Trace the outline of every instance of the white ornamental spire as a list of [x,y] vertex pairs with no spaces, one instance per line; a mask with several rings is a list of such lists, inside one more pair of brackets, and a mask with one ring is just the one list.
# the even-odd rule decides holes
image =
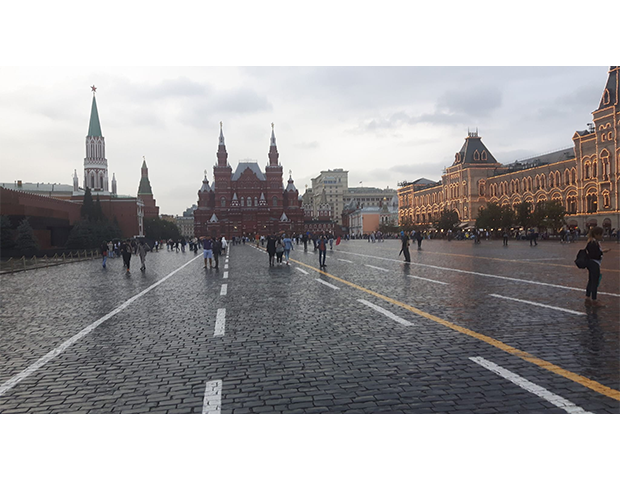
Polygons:
[[225,141],[223,133],[223,122],[220,122],[220,132],[219,141],[219,145],[225,145]]
[[270,146],[276,146],[276,141],[274,129],[274,123],[271,124],[272,128],[272,132],[271,137]]

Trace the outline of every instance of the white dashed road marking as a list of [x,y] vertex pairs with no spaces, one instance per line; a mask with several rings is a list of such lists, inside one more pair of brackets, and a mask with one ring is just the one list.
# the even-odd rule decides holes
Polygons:
[[223,284],[221,287],[221,290],[220,295],[222,296],[227,294],[227,284]]
[[421,280],[437,283],[445,285],[448,285],[448,283],[430,279],[416,276],[412,275],[408,275],[408,277],[409,277]]
[[126,301],[111,312],[91,324],[50,352],[0,386],[0,396],[7,392],[17,384],[31,375],[50,361],[60,355],[71,346],[88,334],[100,325],[127,307],[136,300],[155,288],[162,283],[195,260],[202,258],[200,257],[195,257],[163,278],[141,292]]
[[582,414],[591,413],[584,410],[568,400],[545,389],[545,388],[533,383],[526,379],[500,366],[481,357],[470,357],[469,359],[478,364],[504,378],[512,382],[522,388],[540,397],[558,407],[563,409],[569,413],[574,414]]
[[359,302],[381,313],[391,319],[403,325],[410,326],[414,326],[415,324],[401,318],[389,311],[372,303],[362,299],[358,299]]
[[339,261],[349,263],[353,263],[353,262],[348,260],[342,259],[336,259]]
[[214,332],[214,336],[220,336],[224,335],[225,331],[225,322],[226,310],[225,308],[221,308],[217,310],[216,322]]
[[214,381],[210,381],[206,383],[205,395],[204,397],[202,414],[221,414],[221,400],[222,384],[222,380],[216,380]]
[[295,268],[304,274],[308,275],[309,273],[304,270],[300,268],[297,267]]
[[372,265],[365,264],[367,267],[382,271],[387,272],[389,272],[389,270],[381,267],[377,267]]
[[519,299],[504,296],[496,294],[490,294],[492,297],[515,301],[541,307],[552,309],[560,311],[577,315],[586,315],[586,313],[558,307],[548,305],[530,301]]
[[223,278],[225,279],[229,278],[228,277],[229,272],[224,272],[223,274]]
[[340,289],[340,288],[336,286],[324,281],[320,279],[315,279],[316,281],[329,287],[336,290]]

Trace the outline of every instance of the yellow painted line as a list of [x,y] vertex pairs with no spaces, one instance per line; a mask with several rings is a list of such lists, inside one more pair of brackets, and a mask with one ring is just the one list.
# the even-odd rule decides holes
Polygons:
[[[534,258],[529,261],[491,257],[478,256],[462,254],[457,254],[442,252],[436,252],[425,250],[425,254],[432,254],[452,256],[471,258],[479,260],[483,259],[490,260],[506,262],[518,263],[530,265],[536,265],[537,267],[544,266],[555,266],[574,269],[576,267],[573,265],[560,264],[546,263],[536,263]],[[601,272],[613,272],[615,273],[620,272],[620,270],[610,269],[603,269],[602,267]]]
[[412,306],[378,293],[330,274],[326,272],[291,258],[290,261],[304,266],[334,280],[338,281],[388,302],[406,309],[416,314],[464,334],[482,341],[508,353],[516,356],[526,361],[534,364],[551,372],[564,377],[582,385],[596,392],[604,395],[615,400],[620,401],[620,391],[608,387],[586,377],[569,371],[544,360],[538,358],[524,351],[517,349],[491,337],[481,334],[420,310]]

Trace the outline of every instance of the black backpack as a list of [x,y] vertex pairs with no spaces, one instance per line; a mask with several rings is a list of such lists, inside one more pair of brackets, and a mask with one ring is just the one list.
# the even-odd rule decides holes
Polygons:
[[586,268],[588,263],[589,257],[585,249],[581,249],[583,250],[579,250],[575,260],[575,263],[578,268],[582,269]]

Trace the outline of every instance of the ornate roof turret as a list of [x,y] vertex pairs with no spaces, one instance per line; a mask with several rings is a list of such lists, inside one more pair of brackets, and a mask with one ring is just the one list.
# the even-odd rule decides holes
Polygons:
[[209,184],[209,182],[207,178],[207,172],[205,169],[204,175],[205,173],[203,181],[202,186],[199,192],[203,192],[201,193],[207,192],[211,192],[214,190],[213,189]]
[[294,184],[294,182],[292,178],[292,172],[289,171],[289,178],[288,183],[286,189],[286,191],[295,191],[297,190]]
[[474,131],[469,131],[461,150],[455,155],[455,159],[453,166],[461,164],[465,166],[469,164],[499,164],[482,142],[477,129]]
[[616,66],[611,66],[609,70],[609,74],[607,82],[599,105],[598,110],[612,106],[617,105],[619,100],[619,75],[620,75],[619,71],[620,67]]
[[274,125],[272,122],[272,132],[270,142],[270,148],[268,156],[269,160],[269,166],[278,166],[279,154],[277,150],[276,142],[274,130]]
[[218,167],[226,167],[227,165],[228,154],[226,149],[224,137],[223,132],[223,122],[220,122],[220,134],[219,139],[218,150],[216,155],[218,160]]

